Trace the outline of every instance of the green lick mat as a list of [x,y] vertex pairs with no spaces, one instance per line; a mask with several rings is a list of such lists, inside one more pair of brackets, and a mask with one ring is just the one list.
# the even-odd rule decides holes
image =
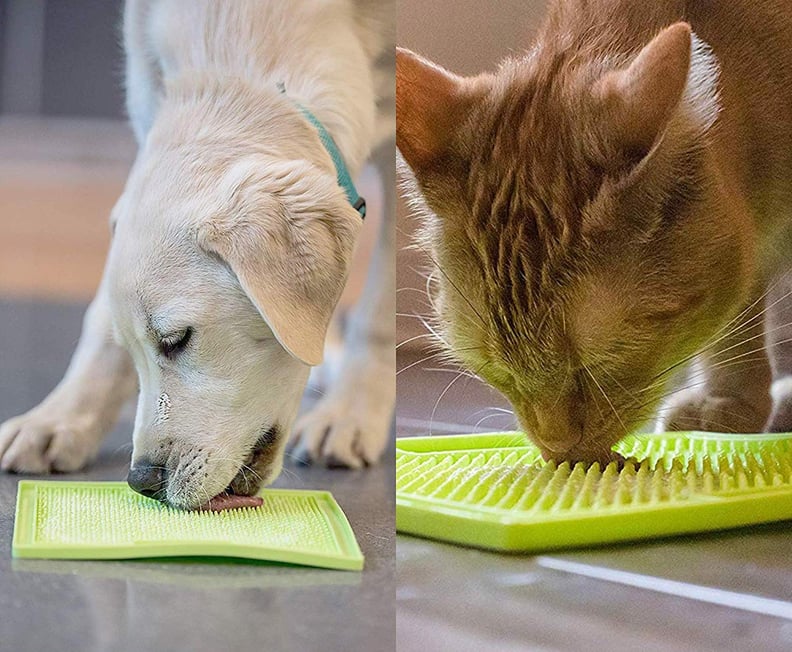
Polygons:
[[261,495],[264,501],[261,507],[229,510],[220,512],[193,512],[178,510],[133,492],[124,482],[23,481],[19,481],[12,549],[13,557],[71,559],[111,559],[180,556],[217,556],[245,558],[347,570],[361,570],[364,560],[353,532],[344,514],[328,491],[264,490]]
[[731,435],[707,433],[677,433],[629,436],[613,447],[625,457],[641,460],[639,465],[628,462],[620,473],[615,462],[606,467],[544,463],[537,448],[518,432],[397,439],[397,529],[402,532],[489,549],[526,552],[598,544],[720,529],[792,518],[792,435]]

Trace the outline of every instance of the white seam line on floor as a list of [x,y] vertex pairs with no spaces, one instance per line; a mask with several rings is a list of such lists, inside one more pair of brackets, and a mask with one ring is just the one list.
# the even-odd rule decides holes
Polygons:
[[429,430],[434,431],[439,430],[444,432],[456,434],[469,432],[474,426],[468,425],[437,421],[429,422],[423,419],[419,419],[407,417],[397,417],[396,422],[397,427],[402,426],[408,428],[417,428],[423,430]]
[[792,620],[792,603],[780,600],[735,592],[644,575],[543,556],[536,557],[536,563],[542,567],[569,573],[649,590],[675,596],[760,614]]

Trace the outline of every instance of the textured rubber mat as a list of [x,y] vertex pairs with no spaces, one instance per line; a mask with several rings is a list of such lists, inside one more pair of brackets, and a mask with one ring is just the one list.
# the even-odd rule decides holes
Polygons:
[[357,571],[363,567],[363,557],[347,519],[329,492],[320,491],[266,490],[261,494],[265,502],[260,507],[228,510],[220,512],[178,510],[135,493],[124,482],[69,482],[24,480],[19,482],[12,550],[13,556],[67,559],[111,559],[174,556],[213,556],[238,557]]
[[398,439],[397,444],[397,529],[402,532],[490,549],[526,552],[589,545],[719,529],[792,518],[792,435],[731,435],[707,433],[677,433],[629,436],[614,449],[637,462],[628,462],[620,472],[615,462],[606,467],[544,463],[537,448],[519,433],[494,433],[490,434]]

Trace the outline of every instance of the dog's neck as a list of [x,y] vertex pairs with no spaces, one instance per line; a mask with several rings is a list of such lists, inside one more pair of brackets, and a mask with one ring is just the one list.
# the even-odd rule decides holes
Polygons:
[[[179,12],[165,4],[156,14],[157,27],[152,45],[160,60],[164,87],[179,85],[191,78],[206,87],[207,82],[227,96],[234,83],[245,95],[258,94],[264,106],[286,101],[278,90],[278,84],[284,84],[295,115],[303,119],[294,103],[304,106],[322,123],[335,142],[352,175],[356,174],[368,156],[375,134],[376,99],[373,94],[370,63],[362,43],[358,25],[332,3],[318,3],[305,0],[290,0],[290,2],[234,3],[235,11],[229,13],[223,3],[199,5],[194,12]],[[232,48],[227,47],[227,33],[238,34]],[[237,28],[239,19],[247,23],[244,31]],[[205,33],[208,25],[213,33]]]
[[337,80],[295,79],[293,75],[287,75],[292,81],[283,80],[278,82],[284,89],[284,94],[303,116],[300,106],[306,108],[323,126],[335,142],[351,174],[355,175],[368,156],[373,138],[373,113],[363,104],[366,100],[355,96],[354,88],[349,89]]

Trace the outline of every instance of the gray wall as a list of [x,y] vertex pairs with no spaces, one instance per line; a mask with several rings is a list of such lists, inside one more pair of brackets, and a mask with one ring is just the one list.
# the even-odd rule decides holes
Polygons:
[[0,0],[0,113],[62,116],[123,118],[123,55],[120,40],[120,24],[123,0]]

